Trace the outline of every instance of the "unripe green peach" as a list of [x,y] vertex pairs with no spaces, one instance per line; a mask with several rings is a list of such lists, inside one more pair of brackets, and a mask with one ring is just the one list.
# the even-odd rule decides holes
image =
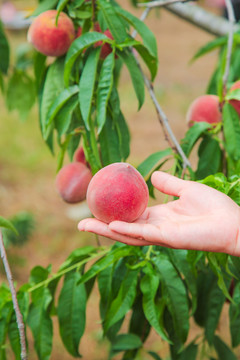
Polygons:
[[88,187],[87,194],[87,202],[90,210],[95,217],[103,222],[108,223],[115,220],[119,220],[128,222],[132,222],[138,218],[144,211],[147,207],[149,196],[148,188],[144,179],[142,176],[134,167],[127,163],[120,162],[111,164],[103,168],[94,175]]
[[58,19],[56,27],[56,22],[57,10],[49,10],[42,13],[34,19],[32,23],[29,28],[27,37],[29,42],[32,43],[36,50],[43,54],[47,56],[52,56],[56,57],[64,55],[66,53],[75,37],[75,31],[73,23],[71,19],[63,12],[60,13]]
[[222,115],[220,109],[219,97],[215,95],[207,95],[209,94],[200,96],[193,101],[190,106],[187,112],[187,116],[186,117],[188,126],[191,127],[194,123],[201,122],[206,122],[213,125],[218,123],[222,121]]
[[90,169],[84,164],[79,162],[73,162],[62,167],[58,173],[56,179],[56,188],[59,194],[65,202],[70,203],[77,203],[83,201],[86,197],[87,189],[92,176]]

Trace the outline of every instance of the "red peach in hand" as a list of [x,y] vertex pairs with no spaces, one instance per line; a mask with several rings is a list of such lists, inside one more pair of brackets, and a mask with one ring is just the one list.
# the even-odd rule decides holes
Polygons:
[[94,175],[88,187],[87,194],[87,202],[90,210],[96,218],[106,223],[109,223],[115,220],[119,220],[128,222],[132,222],[138,218],[143,213],[147,206],[149,197],[148,188],[144,179],[142,176],[134,167],[127,163],[120,162],[111,164],[103,168]]
[[29,42],[32,43],[36,50],[43,54],[47,56],[52,56],[56,57],[64,55],[68,50],[72,42],[75,38],[75,31],[73,23],[71,19],[63,12],[60,13],[58,19],[56,27],[56,22],[57,10],[49,10],[42,13],[34,19],[32,23],[29,28],[27,37]]
[[[230,101],[229,99],[229,102],[234,108],[240,117],[240,100],[235,99],[231,99]],[[229,93],[230,92],[234,90],[240,89],[240,80],[239,80],[235,82],[230,89]]]
[[78,162],[73,162],[62,167],[58,173],[56,179],[56,188],[59,194],[65,202],[70,203],[77,203],[83,201],[86,197],[87,189],[92,176],[91,172],[87,166],[82,163]]
[[187,117],[186,115],[188,127],[189,126],[190,128],[194,123],[199,122],[206,122],[210,124],[216,124],[222,121],[222,115],[220,111],[219,97],[215,95],[202,95],[195,99],[191,104],[187,112]]

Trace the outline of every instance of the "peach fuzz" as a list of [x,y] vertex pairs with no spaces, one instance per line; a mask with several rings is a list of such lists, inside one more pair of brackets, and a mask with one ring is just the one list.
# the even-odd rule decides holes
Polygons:
[[68,50],[71,44],[75,38],[75,32],[74,25],[71,19],[63,12],[60,13],[58,18],[57,27],[56,22],[57,10],[49,10],[42,13],[34,19],[32,23],[29,28],[27,37],[29,42],[32,43],[36,50],[43,54],[47,56],[52,56],[56,57],[64,55]]
[[216,124],[222,121],[222,115],[220,109],[219,97],[215,95],[202,95],[195,99],[191,104],[187,112],[186,118],[188,126],[191,127],[194,123],[199,122],[206,122],[210,124]]
[[119,220],[128,222],[132,222],[138,218],[143,213],[147,206],[149,197],[148,188],[144,179],[142,176],[134,167],[127,163],[120,162],[118,163],[114,163],[107,166],[98,171],[93,177],[88,187],[87,194],[87,202],[90,210],[96,218],[106,223],[109,223],[115,220]]
[[[229,102],[234,108],[240,117],[240,101],[236,99],[232,99],[230,100],[229,101]],[[229,91],[229,93],[234,90],[240,89],[240,80],[239,80],[235,82],[232,86]]]
[[56,188],[59,194],[65,202],[70,203],[77,203],[85,200],[88,186],[92,176],[91,172],[87,166],[82,163],[78,162],[73,162],[62,167],[58,173],[56,179]]

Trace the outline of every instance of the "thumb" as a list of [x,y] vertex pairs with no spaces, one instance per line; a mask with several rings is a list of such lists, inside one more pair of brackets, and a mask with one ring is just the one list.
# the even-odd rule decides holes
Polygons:
[[164,172],[158,171],[157,171],[152,174],[151,180],[154,187],[165,194],[166,194],[179,197],[184,189],[186,189],[187,186],[188,188],[190,183],[189,181],[180,179],[174,176]]

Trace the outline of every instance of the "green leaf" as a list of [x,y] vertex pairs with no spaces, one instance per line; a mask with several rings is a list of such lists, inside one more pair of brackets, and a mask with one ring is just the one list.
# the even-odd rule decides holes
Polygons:
[[1,51],[0,62],[0,72],[2,72],[5,74],[7,74],[8,68],[9,66],[10,50],[9,46],[8,41],[4,32],[4,30],[1,20],[0,22],[0,47]]
[[[56,116],[54,120],[55,127],[58,133],[59,138],[60,137],[65,134],[68,133],[74,120],[73,118],[74,112],[78,104],[78,98],[77,94],[75,94],[67,101],[59,111]],[[77,134],[74,134],[70,137],[74,136],[77,136]],[[67,142],[69,146],[69,143],[71,139]]]
[[237,358],[235,355],[227,345],[217,336],[215,336],[214,339],[213,343],[215,348],[218,355],[218,359],[221,360],[237,360]]
[[59,271],[61,271],[76,263],[77,263],[89,257],[93,254],[97,252],[96,248],[92,246],[86,246],[74,250],[68,257],[60,267]]
[[189,329],[189,318],[188,299],[185,287],[179,275],[167,256],[161,254],[156,258],[154,258],[154,263],[161,277],[161,280],[164,285],[164,292],[167,297],[167,306],[172,316],[175,330],[180,339],[181,339],[184,343],[187,337]]
[[10,221],[0,216],[0,227],[5,228],[11,230],[17,235],[18,235],[18,233],[14,226],[13,225]]
[[225,98],[225,100],[229,100],[233,99],[240,100],[240,89],[234,89],[236,90],[232,90],[228,92]]
[[42,132],[43,132],[47,124],[48,114],[51,108],[54,103],[57,96],[59,96],[64,89],[63,76],[64,64],[64,60],[61,58],[59,58],[50,65],[48,69],[44,84],[42,96],[40,106],[40,121]]
[[136,291],[137,281],[139,269],[135,270],[128,270],[128,271],[119,288],[119,291],[116,298],[112,302],[107,312],[104,324],[103,324],[105,333],[112,326],[122,319],[130,309],[133,303],[136,296]]
[[24,72],[20,70],[15,70],[11,76],[9,80],[6,95],[6,100],[7,106],[9,111],[18,110],[21,119],[25,119],[35,102],[36,96],[36,91],[35,84],[32,78]]
[[121,154],[121,149],[119,141],[117,128],[111,119],[109,115],[108,114],[104,125],[100,134],[99,135],[99,140],[103,165],[106,166],[112,163],[117,162],[121,162],[122,159]]
[[144,102],[145,95],[144,82],[143,76],[132,53],[126,49],[120,53],[118,53],[120,58],[123,60],[129,71],[133,85],[138,101],[139,104],[138,109],[140,109]]
[[102,271],[115,262],[119,259],[125,257],[125,256],[129,256],[134,249],[131,248],[133,247],[126,246],[122,246],[114,249],[110,249],[108,254],[100,259],[95,263],[91,266],[91,267],[81,278],[79,283],[83,283],[87,281],[91,278],[95,276],[100,272]]
[[55,8],[58,2],[58,0],[44,0],[40,2],[38,6],[31,15],[32,16],[37,16],[42,13],[48,10]]
[[180,353],[179,360],[196,360],[197,356],[198,349],[198,345],[194,344],[195,343],[191,343]]
[[157,74],[158,68],[158,64],[157,59],[150,54],[148,50],[144,45],[140,44],[135,44],[137,45],[133,45],[133,46],[139,54],[145,63],[149,70],[151,75],[151,81],[155,81],[154,80]]
[[223,107],[223,120],[224,128],[223,126],[225,140],[226,148],[227,151],[230,157],[233,157],[235,161],[236,160],[240,159],[240,126],[239,117],[237,113],[233,107],[229,104],[225,103]]
[[[9,339],[10,341],[11,347],[15,355],[15,359],[17,360],[21,360],[21,346],[19,332],[15,311],[14,313],[13,311],[9,325],[8,334]],[[18,298],[18,302],[21,313],[21,315],[22,313],[24,324],[26,319],[26,315],[28,312],[29,298],[29,294],[26,292],[19,292],[17,298]],[[26,326],[25,328],[25,337],[26,335]]]
[[57,6],[58,13],[60,13],[66,6],[70,0],[59,0]]
[[124,162],[128,157],[130,152],[130,135],[128,126],[126,121],[120,109],[120,101],[119,96],[117,90],[115,86],[113,86],[109,101],[110,107],[109,111],[113,120],[113,126],[116,127],[116,130],[118,134],[119,143],[119,147],[121,154],[121,158]]
[[207,339],[210,344],[212,344],[213,339],[219,320],[223,305],[226,299],[224,295],[220,289],[217,283],[217,279],[213,272],[209,268],[205,268],[205,271],[200,273],[198,276],[197,283],[198,292],[197,301],[197,307],[194,317],[197,324],[205,328],[205,334]]
[[107,107],[113,85],[113,73],[115,61],[114,54],[113,52],[107,56],[102,65],[99,77],[99,79],[97,91],[97,115],[98,133],[101,133],[101,131],[105,123],[106,119],[107,111]]
[[[43,126],[44,124],[43,133],[45,141],[48,137],[52,126],[52,123],[59,112],[64,106],[74,95],[78,94],[79,90],[77,85],[74,85],[70,87],[65,89],[57,96],[55,100],[52,104],[47,114]],[[75,103],[76,106],[76,100],[74,103]]]
[[167,149],[162,151],[159,151],[152,154],[143,161],[137,168],[137,169],[145,179],[149,178],[149,177],[154,170],[155,169],[159,166],[163,159],[164,158],[168,156],[173,155],[172,149],[170,148]]
[[204,137],[199,147],[198,154],[199,158],[198,165],[196,172],[197,179],[202,179],[209,175],[214,174],[220,171],[222,156],[222,151],[220,147],[219,142],[213,138],[209,136],[205,136],[207,137]]
[[[2,306],[0,316],[0,358],[5,360],[4,356],[6,355],[4,349],[6,345],[6,341],[9,325],[10,320],[13,312],[13,306],[11,301],[6,301],[4,305]],[[2,290],[1,293],[2,295]]]
[[53,329],[52,321],[48,312],[48,307],[52,299],[48,288],[42,288],[38,290],[35,290],[32,294],[32,302],[29,313],[28,318],[28,324],[32,331],[34,339],[34,346],[36,351],[38,355],[39,360],[46,360],[50,359],[52,349],[52,345]]
[[223,37],[219,37],[208,43],[199,49],[197,53],[194,56],[191,61],[191,62],[208,53],[214,50],[219,47],[221,47],[227,43],[227,37],[225,36]]
[[79,86],[79,98],[80,108],[83,120],[87,129],[90,130],[89,120],[90,118],[93,99],[94,89],[96,80],[97,70],[100,53],[100,46],[92,51],[89,55],[87,59],[80,79]]
[[189,129],[186,133],[184,138],[181,141],[181,145],[183,150],[187,157],[188,156],[189,156],[193,147],[197,141],[202,135],[206,130],[210,128],[210,126],[208,123],[202,122],[198,122],[200,123],[196,123],[191,127]]
[[81,338],[84,332],[85,326],[86,301],[87,299],[84,284],[78,284],[79,280],[82,276],[77,272],[71,272],[65,276],[64,283],[59,297],[58,308],[58,315],[60,330],[60,334],[64,345],[70,354],[75,357],[80,357],[78,349]]
[[124,351],[136,349],[140,348],[142,346],[142,342],[140,338],[136,335],[134,334],[129,333],[125,334],[121,334],[117,335],[111,345],[111,351],[119,352]]
[[112,276],[113,264],[111,264],[111,265],[99,273],[98,278],[98,285],[100,296],[100,315],[102,320],[104,320],[106,313],[108,307],[111,301],[112,283]]
[[118,15],[116,9],[110,2],[103,0],[98,0],[98,5],[99,5],[103,15],[105,21],[113,37],[116,41],[118,43],[122,43],[127,39],[128,35],[125,28],[124,23]]
[[189,254],[187,250],[180,250],[168,249],[171,259],[172,262],[178,270],[183,276],[187,285],[187,287],[191,294],[192,308],[192,313],[194,313],[196,309],[197,303],[197,293],[196,278],[192,269],[188,261],[188,254]]
[[160,307],[158,303],[157,305],[155,300],[158,289],[160,282],[160,277],[155,273],[151,267],[151,270],[149,269],[146,274],[141,280],[140,284],[140,288],[143,294],[143,302],[142,304],[145,315],[150,324],[160,336],[164,341],[170,342],[170,341],[164,329],[163,324],[160,318],[162,317],[161,310],[163,311],[163,307]]
[[233,302],[230,303],[229,312],[230,328],[232,347],[234,347],[240,345],[240,338],[239,334],[240,324],[240,284],[239,281],[236,285],[235,283],[233,298]]
[[74,64],[74,63],[84,50],[89,47],[95,43],[99,41],[102,41],[110,43],[112,42],[112,40],[102,33],[94,32],[88,32],[75,39],[71,45],[67,53],[65,61],[64,74],[64,83],[67,88],[69,84],[69,80],[72,68]]
[[162,360],[162,359],[157,353],[153,351],[149,351],[148,354],[155,360]]
[[42,84],[47,67],[46,66],[46,56],[36,51],[35,50],[34,56],[34,60],[33,64],[34,70],[35,79],[37,87],[38,90]]
[[151,325],[146,318],[144,312],[142,304],[143,302],[143,296],[139,291],[133,305],[132,310],[131,318],[129,324],[129,332],[138,335],[141,339],[143,343],[145,342],[149,335],[151,330]]

